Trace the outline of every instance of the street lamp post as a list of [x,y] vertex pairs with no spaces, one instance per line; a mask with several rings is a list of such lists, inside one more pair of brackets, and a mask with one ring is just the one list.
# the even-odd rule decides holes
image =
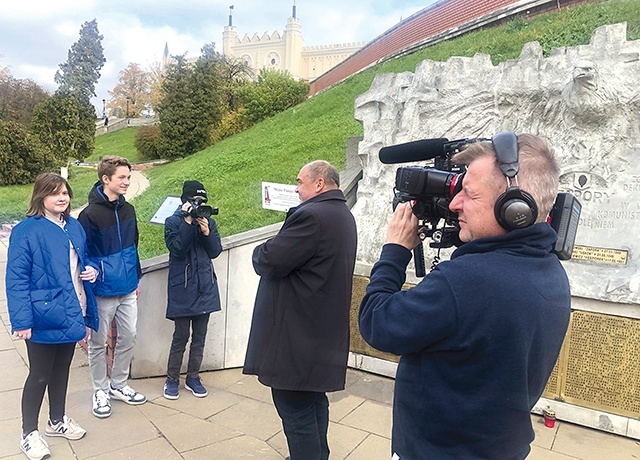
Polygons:
[[129,116],[129,106],[130,98],[128,95],[126,98],[126,117],[128,120]]
[[107,117],[106,116],[106,100],[104,99],[102,99],[103,105],[103,118]]

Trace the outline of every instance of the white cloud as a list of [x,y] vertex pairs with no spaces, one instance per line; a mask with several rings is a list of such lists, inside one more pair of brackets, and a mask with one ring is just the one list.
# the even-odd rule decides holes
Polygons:
[[[144,69],[161,60],[166,42],[172,55],[187,53],[191,57],[198,56],[203,45],[214,41],[220,52],[223,28],[228,23],[229,5],[234,4],[233,22],[240,36],[277,32],[281,34],[292,11],[293,0],[185,0],[181,2],[173,0],[23,0],[6,1],[0,18],[0,68],[9,66],[15,78],[31,78],[52,92],[56,87],[53,78],[59,64],[66,61],[68,50],[77,41],[82,23],[96,19],[107,61],[101,72],[102,76],[96,88],[97,96],[94,101],[101,111],[102,100],[118,81],[118,73],[131,62],[136,62]],[[436,0],[419,1],[363,0],[354,3],[341,0],[310,1],[296,0],[297,17],[301,20],[303,38],[307,46],[364,41],[370,41],[397,23],[401,17],[406,18]]]

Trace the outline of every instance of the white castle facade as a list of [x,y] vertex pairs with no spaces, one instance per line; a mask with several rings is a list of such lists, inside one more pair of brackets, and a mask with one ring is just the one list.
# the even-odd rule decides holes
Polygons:
[[240,39],[236,28],[232,23],[232,14],[229,15],[229,22],[223,32],[223,44],[222,51],[225,56],[236,58],[248,64],[256,74],[263,68],[268,68],[288,71],[293,77],[308,81],[313,80],[344,60],[356,52],[366,44],[365,42],[305,47],[302,35],[300,21],[296,16],[296,7],[294,3],[292,10],[292,16],[288,18],[286,26],[282,34],[275,30],[272,34],[265,32],[260,36],[255,32],[250,38],[247,33]]

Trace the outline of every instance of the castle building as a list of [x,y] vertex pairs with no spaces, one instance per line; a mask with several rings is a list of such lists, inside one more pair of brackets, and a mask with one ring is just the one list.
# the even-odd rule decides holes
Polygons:
[[364,46],[365,42],[305,47],[301,29],[301,22],[296,16],[295,0],[292,9],[292,16],[288,19],[282,36],[277,30],[270,34],[264,32],[260,37],[256,32],[250,37],[246,34],[240,39],[236,28],[232,22],[232,16],[233,6],[231,6],[228,25],[224,27],[222,52],[226,56],[235,58],[244,62],[250,66],[256,74],[263,68],[286,70],[294,77],[307,81],[311,81],[345,60]]

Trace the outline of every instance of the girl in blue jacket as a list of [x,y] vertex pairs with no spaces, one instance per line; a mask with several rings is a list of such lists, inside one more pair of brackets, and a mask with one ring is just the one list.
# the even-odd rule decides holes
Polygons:
[[44,433],[48,436],[58,436],[73,440],[82,438],[86,431],[64,413],[70,366],[77,342],[85,338],[89,327],[97,331],[98,319],[95,298],[89,284],[95,282],[99,270],[86,264],[86,235],[80,223],[69,215],[72,190],[65,179],[55,173],[43,173],[36,178],[26,219],[15,226],[11,232],[6,273],[6,293],[10,321],[14,338],[25,339],[30,370],[24,386],[22,398],[22,435],[19,446],[29,459],[39,460],[50,455],[49,447],[38,431],[38,416],[46,388],[49,399],[49,419]]

